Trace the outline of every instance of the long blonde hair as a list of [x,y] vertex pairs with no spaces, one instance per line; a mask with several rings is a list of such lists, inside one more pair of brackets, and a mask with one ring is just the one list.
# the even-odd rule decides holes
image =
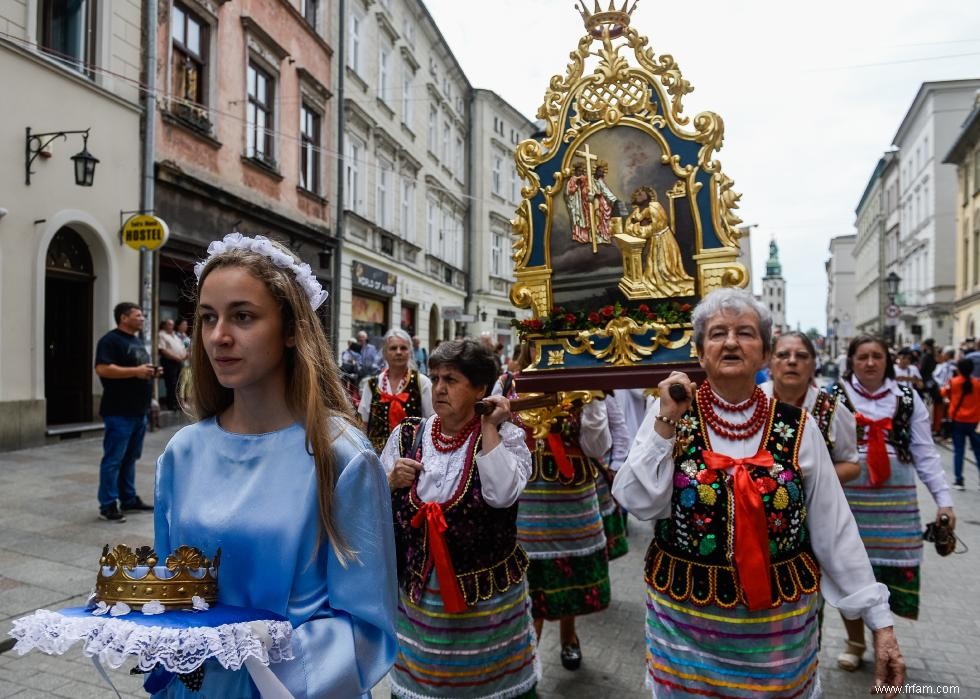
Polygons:
[[[304,426],[307,452],[313,457],[317,477],[320,521],[322,529],[343,565],[356,554],[341,538],[333,518],[333,496],[338,472],[332,443],[342,432],[330,428],[331,417],[339,417],[355,426],[353,409],[342,384],[329,342],[320,320],[292,271],[278,267],[266,255],[243,249],[232,249],[214,255],[207,260],[196,290],[196,305],[200,305],[200,291],[207,276],[217,268],[240,267],[265,285],[281,309],[284,334],[294,336],[295,346],[285,348],[286,376],[286,401],[290,410]],[[191,366],[194,379],[191,389],[190,411],[197,420],[209,418],[221,413],[233,404],[234,392],[219,383],[204,347],[202,329],[193,333],[191,348]],[[275,242],[276,247],[295,258],[292,252]]]

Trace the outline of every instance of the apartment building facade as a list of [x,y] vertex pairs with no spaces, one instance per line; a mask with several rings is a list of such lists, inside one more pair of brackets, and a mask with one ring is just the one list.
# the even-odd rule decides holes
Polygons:
[[899,300],[902,313],[896,336],[898,344],[910,344],[931,337],[940,345],[951,344],[953,336],[953,309],[956,278],[955,265],[949,263],[955,253],[957,184],[954,169],[941,162],[960,132],[960,126],[973,108],[975,94],[980,85],[980,79],[925,82],[920,87],[893,140],[894,146],[898,148],[898,192],[899,224],[897,240],[897,273],[901,280]]
[[[330,86],[333,49],[328,40],[333,20],[324,3],[307,0],[244,0],[234,3],[211,0],[174,0],[162,3],[157,38],[156,182],[155,211],[170,226],[171,238],[159,257],[160,318],[188,317],[193,311],[193,264],[204,255],[208,242],[236,230],[247,235],[262,234],[282,241],[311,266],[326,289],[334,293],[333,262],[336,246],[331,227],[331,135],[335,109]],[[325,324],[330,328],[329,303],[321,307]]]
[[512,244],[513,239],[511,221],[521,200],[521,181],[517,175],[514,156],[517,145],[534,134],[536,126],[495,92],[476,88],[473,92],[471,140],[472,156],[470,248],[471,292],[467,315],[473,318],[468,331],[473,335],[491,336],[495,342],[510,350],[516,341],[511,324],[512,319],[528,314],[514,308],[509,297],[513,277]]
[[[139,253],[120,244],[121,212],[140,208],[140,91],[142,7],[136,0],[102,3],[86,0],[68,3],[45,0],[17,0],[0,4],[0,82],[4,95],[4,117],[0,125],[0,160],[8,165],[0,171],[0,310],[4,319],[0,334],[0,451],[42,444],[48,436],[97,424],[101,385],[94,372],[94,346],[100,336],[115,326],[112,309],[117,302],[139,298]],[[75,166],[85,151],[98,160],[91,183],[76,185]]]
[[976,337],[980,326],[980,93],[977,94],[972,111],[964,122],[952,146],[942,161],[956,167],[957,189],[956,222],[956,287],[954,301],[954,341],[960,341],[968,337]]

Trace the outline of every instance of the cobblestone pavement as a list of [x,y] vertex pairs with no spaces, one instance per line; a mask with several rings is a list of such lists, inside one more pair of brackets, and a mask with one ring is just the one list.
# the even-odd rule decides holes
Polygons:
[[[56,608],[82,603],[81,594],[92,587],[95,565],[103,543],[149,544],[152,540],[152,515],[130,515],[123,525],[98,520],[95,496],[101,447],[100,440],[75,440],[30,450],[0,453],[0,639],[5,638],[12,619],[38,608]],[[972,596],[980,574],[980,493],[973,464],[967,464],[969,491],[954,493],[959,521],[958,532],[972,551],[942,559],[929,547],[925,555],[921,620],[914,622],[898,619],[897,632],[905,656],[914,693],[940,693],[942,686],[956,686],[959,696],[980,698],[980,660],[974,650],[980,634],[980,618]],[[632,520],[630,530],[631,554],[611,563],[613,601],[609,610],[579,620],[579,635],[583,645],[584,664],[575,674],[560,667],[556,624],[546,625],[540,649],[544,669],[538,693],[542,699],[648,698],[643,686],[643,606],[642,557],[651,532],[649,524]],[[0,644],[0,697],[70,697],[79,699],[113,696],[90,663],[77,648],[57,659],[35,652],[22,657]],[[844,633],[838,615],[827,608],[820,675],[826,696],[836,699],[866,695],[873,676],[869,665],[852,674],[837,670],[834,659],[843,644]],[[174,428],[148,434],[136,477],[140,495],[148,500],[152,494],[153,464]],[[141,697],[140,679],[117,670],[110,675],[124,697]],[[919,487],[925,516],[935,513],[929,494]],[[383,684],[374,690],[375,699],[389,696]],[[951,453],[941,450],[947,470],[951,475]]]

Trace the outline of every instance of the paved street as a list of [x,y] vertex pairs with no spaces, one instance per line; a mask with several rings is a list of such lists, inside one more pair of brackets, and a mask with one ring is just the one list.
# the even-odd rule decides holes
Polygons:
[[[43,606],[52,609],[79,603],[92,586],[101,545],[110,541],[139,545],[152,542],[152,515],[131,515],[123,525],[99,521],[95,499],[100,440],[67,441],[43,448],[0,454],[0,634],[5,638],[11,619]],[[955,492],[960,534],[972,550],[969,554],[941,559],[928,547],[924,569],[922,618],[916,623],[899,620],[897,629],[909,669],[909,683],[932,686],[957,685],[960,697],[980,697],[980,661],[973,649],[980,634],[980,618],[972,593],[980,572],[980,495],[975,467],[968,463],[968,492]],[[542,699],[640,698],[650,696],[642,687],[643,619],[642,555],[651,531],[648,523],[631,522],[631,554],[612,563],[613,603],[608,611],[579,621],[585,659],[581,670],[572,674],[560,668],[556,625],[547,625],[541,647],[544,675],[538,689]],[[54,659],[35,652],[20,659],[12,650],[0,654],[0,697],[109,697],[113,695],[77,647],[68,655]],[[840,698],[866,695],[873,675],[868,667],[852,675],[838,670],[833,660],[842,645],[843,629],[838,616],[829,608],[824,630],[821,679],[827,697]],[[153,463],[174,429],[148,434],[138,473],[138,490],[145,499],[152,495]],[[118,670],[110,675],[124,696],[141,697],[140,680]],[[951,473],[951,454],[942,450],[947,469]],[[920,489],[920,502],[931,503],[928,494]],[[375,691],[375,697],[389,696],[383,687]],[[927,503],[924,512],[934,511]]]

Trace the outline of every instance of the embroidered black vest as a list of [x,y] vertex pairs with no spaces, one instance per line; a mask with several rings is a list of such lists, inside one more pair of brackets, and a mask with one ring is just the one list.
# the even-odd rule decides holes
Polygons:
[[[731,608],[745,601],[734,564],[734,503],[733,478],[722,471],[709,470],[701,454],[710,447],[699,405],[696,401],[680,422],[675,460],[671,514],[670,518],[658,521],[645,561],[645,577],[648,584],[677,601],[690,601],[698,606],[713,604],[723,608]],[[806,525],[804,485],[798,462],[805,412],[796,407],[772,400],[762,442],[776,462],[772,468],[752,467],[750,476],[761,494],[768,527],[773,607],[798,600],[802,594],[816,592],[819,584],[819,568],[811,552]]]
[[[465,463],[459,487],[448,502],[441,503],[448,530],[443,533],[464,599],[469,606],[500,593],[521,581],[528,566],[528,559],[523,549],[517,542],[516,525],[518,502],[507,508],[493,508],[482,499],[479,471],[475,463],[475,454],[479,451],[481,439],[479,435],[460,454]],[[393,491],[392,500],[395,528],[398,581],[413,602],[420,602],[433,567],[430,557],[425,525],[416,529],[410,522],[423,504],[417,493],[417,479],[412,486]],[[410,453],[421,418],[407,418],[402,424],[400,451],[403,456],[416,457]]]
[[831,438],[832,428],[834,418],[838,404],[837,398],[823,391],[817,391],[816,399],[812,410],[810,413],[814,418],[823,437],[829,453],[833,453],[834,442]]
[[570,415],[557,418],[551,428],[551,433],[559,436],[573,471],[571,478],[560,473],[558,464],[547,439],[538,439],[536,447],[532,452],[532,471],[528,483],[538,481],[559,482],[564,485],[583,485],[590,481],[595,481],[599,473],[599,463],[584,454],[580,446],[580,413],[575,411]]
[[[900,462],[905,463],[911,463],[913,459],[910,448],[912,430],[911,425],[911,420],[914,409],[913,389],[909,385],[897,384],[902,393],[897,402],[896,410],[892,418],[892,429],[885,431],[886,442],[892,445]],[[857,415],[858,413],[842,384],[838,382],[831,386],[829,390],[842,401],[847,408]],[[858,423],[857,428],[857,440],[859,444],[866,440],[865,428]]]
[[[389,425],[389,411],[391,403],[385,403],[381,401],[380,376],[370,377],[368,385],[371,393],[371,404],[367,429],[367,435],[376,452],[380,454],[386,444],[391,432]],[[408,380],[404,391],[408,393],[408,399],[405,404],[405,417],[421,417],[421,390],[418,370],[410,370]]]

